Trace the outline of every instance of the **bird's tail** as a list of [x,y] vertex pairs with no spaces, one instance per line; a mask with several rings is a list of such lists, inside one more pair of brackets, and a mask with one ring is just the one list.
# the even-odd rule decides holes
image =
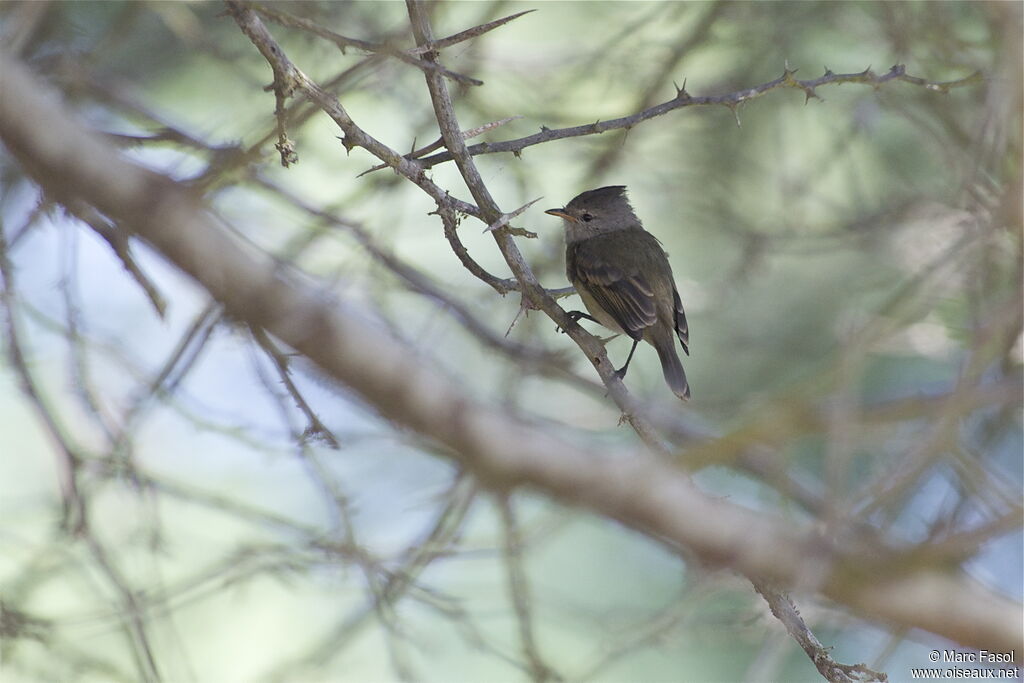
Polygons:
[[671,336],[667,336],[665,340],[655,345],[662,367],[665,380],[672,391],[681,399],[685,401],[690,398],[690,390],[685,373],[677,353]]

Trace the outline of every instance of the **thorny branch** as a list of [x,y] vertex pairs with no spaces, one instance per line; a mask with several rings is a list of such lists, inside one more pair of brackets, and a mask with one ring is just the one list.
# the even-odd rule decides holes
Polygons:
[[[518,281],[525,302],[543,311],[579,345],[598,372],[610,395],[622,411],[623,419],[628,422],[652,451],[668,455],[668,451],[662,439],[643,415],[635,400],[628,392],[608,358],[603,345],[568,316],[547,291],[541,286],[516,245],[509,230],[504,228],[491,231],[499,250]],[[432,73],[424,72],[436,116],[445,144],[454,156],[459,171],[481,209],[480,218],[490,227],[500,225],[506,214],[500,210],[475,165],[466,147],[446,83]],[[406,3],[418,45],[428,45],[433,39],[431,27],[423,4],[410,0]],[[427,53],[425,59],[436,60],[437,54]]]
[[[343,36],[323,27],[315,22],[274,9],[262,4],[249,3],[252,10],[283,26],[301,29],[334,43],[344,52],[345,48],[352,47],[371,53],[378,53],[396,58],[403,62],[421,69],[437,71],[446,77],[461,83],[478,86],[483,85],[482,81],[453,72],[437,64],[419,59],[414,52],[401,51],[384,44],[379,44]],[[516,15],[505,19],[508,21],[515,18]]]
[[437,202],[447,204],[459,212],[474,216],[481,216],[480,208],[450,196],[447,192],[426,177],[420,165],[407,159],[356,125],[339,101],[311,80],[290,61],[253,11],[248,9],[244,4],[235,0],[227,0],[228,10],[240,28],[260,51],[271,66],[274,73],[273,91],[284,96],[290,96],[297,90],[316,103],[345,133],[342,143],[349,150],[356,146],[364,148],[421,188]]
[[[936,92],[946,93],[951,89],[982,82],[982,74],[976,73],[964,78],[945,82],[934,82],[905,74],[905,65],[896,64],[886,74],[878,75],[869,68],[857,73],[836,74],[826,68],[825,74],[816,79],[801,80],[794,78],[796,71],[787,67],[779,78],[754,87],[716,96],[692,96],[686,90],[685,81],[672,99],[629,116],[559,129],[550,129],[542,126],[540,133],[512,140],[479,143],[468,147],[468,154],[475,155],[510,152],[518,156],[525,148],[551,141],[596,134],[619,129],[629,129],[643,122],[685,107],[718,105],[726,107],[738,117],[738,107],[771,91],[782,88],[794,88],[803,91],[807,100],[820,98],[816,91],[818,87],[848,83],[867,85],[878,88],[890,81],[908,82]],[[451,151],[437,154],[417,160],[425,169],[453,159]]]
[[[487,226],[501,220],[502,215],[468,156],[463,157],[460,169],[478,205],[458,200],[427,178],[417,161],[407,159],[371,136],[354,123],[339,101],[306,77],[286,56],[255,14],[240,2],[229,0],[227,6],[238,25],[271,64],[275,79],[271,87],[277,92],[292,93],[297,88],[317,103],[345,133],[343,144],[349,149],[354,146],[362,147],[421,188],[436,201],[439,212],[456,211],[481,219]],[[661,440],[640,412],[636,402],[628,393],[599,340],[569,318],[537,280],[516,246],[508,228],[492,232],[502,254],[515,275],[519,289],[532,308],[541,309],[582,348],[600,375],[623,414],[650,447],[667,453]],[[443,137],[449,149],[466,149],[461,130],[455,118],[443,77],[439,73],[428,70],[424,74],[431,90]],[[430,40],[421,21],[418,28],[419,33],[418,42],[425,46]],[[425,53],[424,58],[432,61],[437,58],[431,53]],[[410,13],[417,11],[417,5],[410,5]]]

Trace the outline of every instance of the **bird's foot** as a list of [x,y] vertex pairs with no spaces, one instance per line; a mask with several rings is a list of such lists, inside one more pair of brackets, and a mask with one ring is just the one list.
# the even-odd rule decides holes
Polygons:
[[[579,320],[584,318],[597,323],[597,320],[588,314],[582,311],[574,311],[566,311],[566,313],[568,318],[577,323]],[[556,325],[556,330],[562,333],[567,333],[567,330],[561,327]]]

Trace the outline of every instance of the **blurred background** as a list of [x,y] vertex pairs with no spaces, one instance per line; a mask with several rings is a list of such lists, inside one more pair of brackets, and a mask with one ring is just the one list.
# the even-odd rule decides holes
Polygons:
[[[561,221],[542,213],[589,188],[624,183],[644,224],[667,247],[690,324],[692,401],[684,406],[667,391],[653,350],[640,347],[625,384],[674,429],[679,459],[704,489],[750,507],[801,521],[853,519],[877,526],[892,543],[941,543],[974,530],[951,567],[1018,602],[1022,598],[1021,265],[1021,3],[450,2],[430,6],[437,37],[523,10],[537,10],[441,54],[445,67],[484,81],[483,87],[449,83],[463,129],[518,116],[470,141],[497,141],[631,114],[676,96],[675,83],[695,96],[724,94],[772,81],[788,66],[802,79],[906,64],[907,73],[932,81],[984,77],[945,93],[904,82],[823,86],[809,103],[801,90],[777,89],[736,109],[690,106],[618,131],[475,157],[484,180],[505,212],[543,196],[512,224],[538,233],[516,241],[545,287],[565,287]],[[197,285],[140,242],[131,246],[142,277],[128,273],[102,234],[117,234],[103,216],[53,205],[5,152],[0,163],[0,210],[4,248],[4,356],[0,370],[0,653],[5,680],[137,681],[518,681],[532,675],[509,582],[525,580],[539,656],[562,678],[581,681],[818,680],[818,673],[743,578],[694,566],[633,530],[541,497],[517,492],[505,510],[431,443],[394,426],[297,357],[291,359],[295,386],[330,433],[314,431],[285,388],[270,343],[225,316]],[[501,296],[465,270],[450,248],[430,197],[391,171],[359,147],[347,153],[331,120],[305,102],[290,101],[289,130],[300,162],[284,169],[277,154],[271,70],[218,2],[7,2],[0,6],[2,41],[125,155],[193,186],[240,238],[295,265],[346,300],[358,302],[476,396],[589,443],[636,444],[585,356],[539,311],[520,316],[518,295]],[[440,137],[421,71],[386,56],[334,44],[264,19],[296,66],[334,93],[364,130],[403,153]],[[926,633],[891,631],[811,595],[794,594],[802,615],[839,662],[868,664],[900,682],[944,642]],[[404,49],[414,46],[404,3],[290,2],[267,6],[347,36]],[[466,218],[458,235],[474,260],[499,277],[511,276],[484,225]],[[89,523],[74,519],[61,495],[70,452]],[[470,199],[452,163],[428,171],[438,185]],[[607,345],[613,364],[622,364],[630,344],[618,338]],[[744,447],[767,456],[768,469],[743,464]],[[431,291],[403,276],[395,262],[420,271]]]

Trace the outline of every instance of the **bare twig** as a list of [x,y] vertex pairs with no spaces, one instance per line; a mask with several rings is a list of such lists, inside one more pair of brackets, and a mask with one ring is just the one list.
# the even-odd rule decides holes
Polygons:
[[[465,520],[477,496],[477,488],[471,477],[459,474],[455,478],[445,498],[446,503],[436,515],[418,542],[410,546],[411,550],[401,558],[399,564],[389,575],[380,590],[381,599],[390,606],[395,604],[416,586],[419,575],[436,560],[452,554],[459,540]],[[365,626],[377,610],[377,599],[372,599],[341,619],[330,632],[298,657],[281,665],[268,680],[278,680],[285,676],[294,676],[296,668],[305,663],[319,664],[338,654],[358,639],[352,637]]]
[[531,9],[519,12],[454,34],[445,38],[437,39],[416,48],[417,51],[422,52],[434,50],[439,50],[479,36],[536,10]]
[[[645,110],[653,104],[681,60],[706,38],[708,33],[717,20],[721,17],[728,4],[723,0],[717,0],[705,8],[699,21],[684,39],[676,40],[670,52],[663,61],[661,66],[649,81],[649,85],[640,95],[637,102],[632,108],[637,111]],[[609,168],[625,148],[624,143],[610,146],[590,163],[586,175],[589,179],[599,178],[604,171]],[[626,135],[631,129],[625,128]]]
[[192,323],[181,337],[159,369],[140,391],[130,401],[122,414],[120,432],[114,436],[111,452],[125,457],[132,437],[133,431],[143,413],[157,396],[173,394],[180,383],[193,368],[222,315],[222,307],[215,302],[209,302],[194,318]]
[[836,662],[829,653],[829,649],[824,646],[807,626],[791,598],[785,592],[778,590],[763,582],[754,581],[753,586],[769,605],[772,613],[784,626],[789,634],[802,648],[824,678],[832,683],[866,683],[871,682],[886,683],[888,679],[886,674],[871,670],[865,664],[846,665]]
[[444,234],[456,256],[467,270],[476,277],[494,289],[500,294],[504,295],[511,291],[519,291],[521,285],[514,279],[504,279],[496,277],[481,266],[471,257],[458,235],[460,219],[456,211],[445,203],[438,203],[437,213],[442,220]]
[[508,496],[502,494],[497,501],[501,516],[504,534],[504,562],[508,576],[510,599],[513,605],[517,621],[521,648],[526,659],[531,677],[534,681],[560,680],[561,678],[544,660],[540,653],[533,629],[533,612],[528,583],[523,564],[523,544],[515,514]]
[[291,372],[287,356],[279,350],[263,329],[250,325],[250,330],[256,342],[264,351],[274,364],[280,380],[295,403],[306,418],[308,423],[303,436],[322,440],[332,448],[339,449],[339,443],[336,437],[322,421],[306,400],[291,378]]
[[[858,73],[836,74],[827,69],[824,75],[816,79],[801,80],[793,78],[796,71],[786,68],[782,76],[767,83],[717,96],[692,96],[685,90],[685,82],[674,98],[628,116],[560,129],[552,129],[542,126],[540,133],[507,141],[478,143],[467,148],[470,155],[510,152],[518,155],[525,148],[550,141],[603,133],[612,130],[631,128],[643,122],[681,108],[693,106],[725,106],[735,114],[740,105],[778,88],[795,88],[803,91],[807,99],[821,99],[816,92],[818,87],[848,83],[867,85],[877,88],[891,81],[905,81],[936,92],[946,93],[951,89],[979,83],[984,79],[979,72],[964,78],[945,82],[934,82],[906,75],[904,65],[896,64],[886,74],[876,75],[870,68]],[[425,169],[453,159],[452,153],[448,151],[418,160]]]
[[[521,119],[522,115],[518,115],[505,118],[471,129],[462,132],[464,141],[470,139],[483,133],[515,120]],[[438,138],[437,140],[428,145],[410,152],[406,157],[412,159],[420,158],[424,155],[441,148],[444,144],[443,138]],[[379,164],[361,173],[356,177],[361,177],[375,171],[387,168],[387,164]]]
[[91,207],[85,206],[68,208],[74,215],[87,224],[108,243],[125,269],[142,290],[159,317],[163,318],[166,312],[167,302],[152,280],[142,270],[135,259],[126,235],[111,224]]
[[88,512],[79,484],[83,455],[72,441],[49,408],[26,359],[22,347],[20,327],[18,323],[14,279],[14,270],[8,255],[4,233],[0,229],[0,284],[4,285],[0,293],[0,301],[3,305],[7,357],[18,379],[21,391],[28,399],[57,447],[58,467],[63,506],[62,525],[70,534],[82,534],[88,527]]
[[411,54],[386,45],[343,36],[323,27],[315,22],[299,17],[256,3],[248,3],[252,9],[267,18],[283,26],[300,29],[332,42],[343,51],[348,47],[352,47],[369,52],[376,53],[392,57],[423,70],[433,70],[448,78],[464,84],[478,86],[483,85],[482,81],[449,70],[435,63],[422,60]]
[[274,71],[274,90],[290,94],[297,89],[317,104],[344,132],[343,145],[348,149],[358,146],[365,149],[422,189],[438,203],[447,203],[460,212],[478,217],[482,215],[480,209],[473,205],[450,196],[447,192],[426,177],[418,161],[410,160],[367,133],[354,122],[338,100],[310,79],[289,60],[254,12],[237,0],[228,0],[226,4],[230,13],[240,28],[259,50]]
[[[544,197],[540,197],[527,203],[515,210],[509,213],[504,213],[484,229],[484,232],[492,232],[501,228],[507,227],[510,221],[524,212],[531,206],[539,201]],[[535,233],[529,232],[524,236],[536,237]]]
[[[399,173],[420,187],[437,202],[438,211],[445,223],[445,233],[456,254],[472,273],[502,293],[521,290],[522,280],[503,280],[487,273],[468,254],[457,238],[456,229],[458,223],[456,212],[483,219],[484,214],[478,207],[453,197],[426,177],[418,161],[406,158],[369,135],[354,123],[337,100],[310,80],[290,62],[256,16],[241,3],[229,1],[228,6],[235,20],[272,66],[275,76],[275,88],[283,88],[279,81],[291,84],[305,93],[334,120],[345,133],[343,144],[348,148],[359,145],[369,151]],[[604,359],[602,365],[608,367],[601,378],[606,382],[618,382],[619,387],[611,392],[621,407],[633,404],[606,357],[602,346],[593,337],[587,348],[589,358]],[[516,263],[520,272],[529,271],[525,261],[515,248],[509,235],[503,235],[501,241],[509,251],[506,257]],[[565,317],[564,312],[547,296],[548,314],[563,318],[559,324],[572,324],[575,329],[569,334],[587,334],[583,329]],[[544,291],[530,273],[530,288],[539,293]],[[570,289],[554,290],[559,297],[570,294]],[[530,308],[542,308],[533,297]],[[630,415],[636,410],[623,407],[624,413]],[[496,212],[493,219],[497,219],[500,212]],[[428,79],[434,74],[426,73]]]

